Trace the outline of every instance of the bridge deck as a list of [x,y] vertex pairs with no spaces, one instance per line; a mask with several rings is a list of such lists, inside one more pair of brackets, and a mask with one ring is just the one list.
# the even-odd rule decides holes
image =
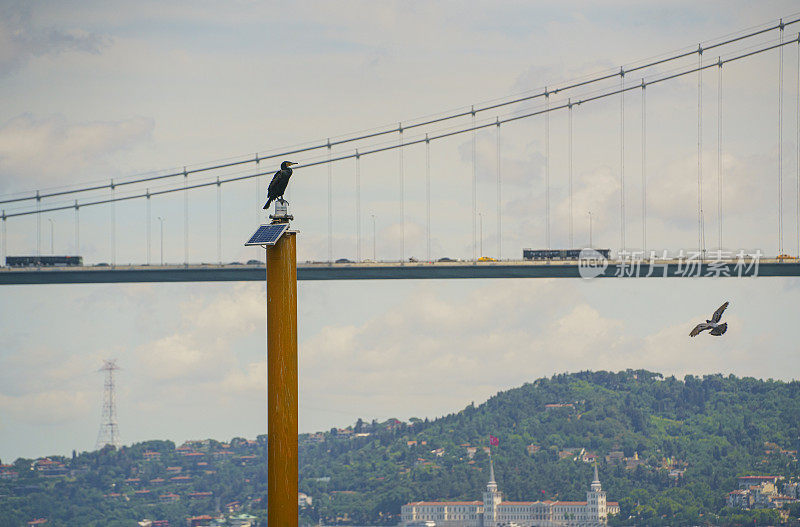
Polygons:
[[[503,261],[499,262],[472,262],[400,263],[396,262],[331,264],[325,263],[298,263],[298,280],[383,280],[406,279],[478,279],[501,278],[577,278],[581,276],[577,261],[564,262]],[[167,282],[265,281],[264,265],[218,265],[200,264],[152,266],[141,265],[78,267],[26,268],[0,267],[0,285],[103,283]],[[707,261],[693,268],[675,261],[656,261],[651,273],[649,264],[642,264],[636,269],[629,264],[611,260],[599,277],[614,277],[621,273],[627,277],[688,277],[740,276],[753,276],[755,268],[736,267],[737,261],[725,261],[723,272],[719,272],[720,266]],[[800,263],[763,259],[758,263],[757,276],[800,276]]]

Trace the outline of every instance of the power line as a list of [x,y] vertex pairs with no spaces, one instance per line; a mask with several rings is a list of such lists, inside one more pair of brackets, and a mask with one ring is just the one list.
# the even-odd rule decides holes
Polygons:
[[[531,118],[556,111],[568,109],[568,104],[564,103],[541,110],[537,110],[490,121],[484,123],[405,142],[401,144],[392,144],[360,152],[360,156],[372,155],[398,148],[403,148],[438,140],[494,126]],[[786,45],[800,42],[800,33],[798,38],[762,48],[712,63],[692,68],[663,77],[644,82],[643,86],[650,86],[685,76],[703,70],[773,50]],[[635,84],[578,100],[572,105],[579,105],[600,100],[608,97],[612,97],[621,93],[641,88],[643,84]],[[354,158],[356,153],[352,153],[299,165],[297,168],[308,168]],[[75,205],[69,205],[5,214],[6,218],[63,210],[72,209]],[[216,180],[187,186],[167,189],[150,193],[152,196],[216,185]],[[146,197],[146,194],[140,193],[113,199],[105,199],[79,204],[80,207],[95,205]],[[225,184],[267,175],[273,172],[268,171],[221,179],[220,183]],[[618,71],[615,76],[619,75]]]
[[[250,158],[186,170],[153,176],[118,182],[116,187],[181,176],[185,173],[194,174],[242,165],[302,153],[323,149],[400,132],[400,128],[390,128],[333,141],[327,141],[308,146],[286,149],[280,152],[266,155],[259,158],[258,154]],[[440,117],[406,125],[405,130],[423,127],[475,114],[540,98],[614,78],[620,73],[616,72],[600,75],[578,82],[574,82],[548,92],[546,87],[544,91],[505,101],[476,108],[472,106],[469,111],[462,111]],[[37,198],[47,198],[110,188],[107,183],[78,189],[66,190],[0,200],[0,204],[33,200]],[[716,43],[707,45],[703,49],[708,50],[724,46],[756,36],[800,22],[800,17],[788,22],[784,22]],[[627,73],[631,73],[690,56],[699,52],[695,49],[675,54],[637,66],[622,68]]]

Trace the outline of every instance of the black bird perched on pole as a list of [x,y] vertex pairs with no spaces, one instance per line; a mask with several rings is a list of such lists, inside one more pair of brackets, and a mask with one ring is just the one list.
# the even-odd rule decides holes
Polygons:
[[268,200],[262,209],[268,209],[273,200],[277,200],[284,201],[283,196],[288,184],[290,178],[293,172],[290,166],[298,164],[294,162],[285,161],[281,163],[281,169],[275,173],[269,185],[267,194]]
[[720,323],[721,317],[730,303],[727,301],[717,309],[712,316],[712,318],[704,323],[699,324],[690,332],[690,336],[693,337],[699,335],[702,331],[709,330],[711,335],[720,336],[726,332],[727,328],[727,323]]

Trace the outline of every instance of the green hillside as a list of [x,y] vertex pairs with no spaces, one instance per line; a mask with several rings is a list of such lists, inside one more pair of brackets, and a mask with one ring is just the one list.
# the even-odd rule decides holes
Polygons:
[[[748,474],[775,474],[791,478],[799,475],[796,454],[800,425],[800,384],[716,375],[678,379],[644,371],[588,372],[559,375],[498,394],[484,403],[432,421],[412,420],[413,424],[359,423],[349,430],[301,437],[301,489],[315,498],[312,514],[327,521],[348,517],[356,522],[397,522],[401,504],[418,500],[479,500],[487,481],[487,457],[483,450],[491,433],[501,441],[492,449],[498,484],[509,500],[561,499],[582,501],[592,477],[592,465],[576,458],[581,451],[597,454],[601,481],[610,501],[620,501],[621,513],[615,523],[629,523],[698,524],[777,523],[775,511],[743,512],[725,508],[725,496],[736,487],[736,476]],[[466,445],[478,448],[471,460]]]
[[[787,482],[800,477],[796,451],[800,442],[800,384],[716,375],[678,379],[645,371],[587,372],[558,375],[500,393],[480,405],[471,404],[461,411],[435,420],[358,422],[350,427],[300,436],[300,489],[313,500],[299,511],[305,524],[396,525],[402,503],[421,500],[480,500],[488,478],[487,446],[492,433],[501,443],[492,449],[497,482],[507,500],[583,500],[593,474],[591,460],[596,458],[603,487],[610,501],[619,501],[621,513],[611,524],[666,525],[773,525],[781,522],[777,510],[741,511],[725,507],[727,493],[737,487],[737,476],[754,474],[783,476]],[[189,516],[212,515],[219,521],[232,514],[251,513],[264,519],[266,498],[266,436],[253,441],[237,438],[226,444],[211,440],[192,442],[177,447],[169,441],[152,441],[121,448],[36,460],[20,459],[0,467],[0,527],[24,525],[34,518],[48,518],[48,525],[127,526],[144,518],[168,520],[172,526],[185,525]],[[790,523],[797,523],[798,505],[789,505]]]

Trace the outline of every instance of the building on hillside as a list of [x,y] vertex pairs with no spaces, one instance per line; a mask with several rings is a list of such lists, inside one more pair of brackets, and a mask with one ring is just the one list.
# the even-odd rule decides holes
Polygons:
[[749,490],[741,489],[737,489],[730,492],[727,497],[727,506],[742,509],[749,509],[752,504],[752,499]]
[[749,475],[745,476],[741,476],[737,478],[738,484],[739,489],[748,489],[754,485],[760,485],[764,483],[770,483],[773,485],[777,484],[778,480],[783,479],[779,476],[772,476]]
[[209,524],[214,518],[209,515],[201,515],[187,518],[187,523],[188,527],[202,527]]
[[587,495],[587,501],[546,501],[516,502],[504,501],[494,476],[493,463],[490,457],[490,476],[482,501],[454,502],[412,502],[401,507],[401,527],[433,526],[438,527],[505,527],[513,525],[519,527],[593,527],[606,525],[608,514],[618,514],[619,506],[617,502],[606,502],[606,495],[601,486],[595,464],[595,476]]
[[303,508],[312,506],[313,501],[312,497],[302,492],[298,492],[298,507]]
[[228,520],[232,527],[252,527],[255,523],[258,517],[251,515],[242,513],[238,515],[229,517]]
[[777,483],[781,478],[777,476],[744,476],[738,478],[739,488],[728,493],[726,504],[731,507],[742,509],[783,509],[797,502],[796,489],[789,484],[784,484],[784,494],[780,494]]

